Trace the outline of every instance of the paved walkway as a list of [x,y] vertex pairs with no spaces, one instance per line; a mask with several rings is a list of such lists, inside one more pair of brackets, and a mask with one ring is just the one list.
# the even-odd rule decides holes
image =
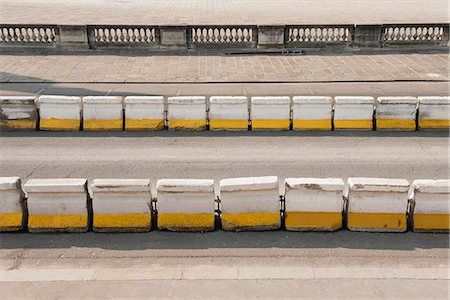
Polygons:
[[435,0],[429,1],[415,0],[266,0],[114,0],[0,0],[0,23],[100,24],[155,24],[159,25],[200,24],[337,24],[348,23],[352,24],[389,23],[444,23],[449,21],[447,0]]
[[449,54],[415,54],[337,55],[274,56],[267,55],[219,56],[162,56],[158,55],[146,56],[125,56],[110,54],[91,53],[76,55],[0,55],[0,82],[78,82],[82,83],[99,82],[112,82],[116,83],[131,82],[180,83],[219,82],[315,82],[342,81],[346,82],[359,81],[447,81],[449,72]]

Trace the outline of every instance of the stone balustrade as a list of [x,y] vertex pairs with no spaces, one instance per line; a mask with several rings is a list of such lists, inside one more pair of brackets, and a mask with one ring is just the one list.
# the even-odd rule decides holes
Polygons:
[[138,25],[20,25],[0,24],[0,48],[17,47],[33,47],[60,48],[72,50],[89,49],[108,49],[113,48],[160,50],[187,50],[191,49],[206,50],[211,49],[227,51],[233,49],[251,50],[280,49],[325,48],[355,50],[367,48],[376,49],[386,48],[405,49],[449,49],[449,24],[388,24],[366,25],[339,24],[321,25],[198,25],[174,26]]

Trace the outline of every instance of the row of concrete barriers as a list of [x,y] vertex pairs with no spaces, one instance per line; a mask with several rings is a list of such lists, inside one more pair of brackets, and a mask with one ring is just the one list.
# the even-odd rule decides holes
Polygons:
[[92,96],[84,97],[43,95],[38,98],[22,96],[0,97],[0,130],[37,130],[76,131],[81,130],[90,131],[159,130],[167,126],[169,130],[227,130],[231,131],[260,130],[393,130],[413,131],[417,129],[424,130],[448,130],[450,126],[450,96],[432,97],[380,97],[376,99],[369,96],[339,96],[335,97],[315,96],[297,96],[293,97],[283,96],[251,97],[250,101],[246,96],[178,96],[165,98],[161,96]]
[[27,229],[31,232],[84,232],[90,229],[99,232],[143,232],[151,230],[153,222],[158,229],[176,231],[213,231],[216,227],[216,219],[220,219],[221,229],[231,231],[274,230],[282,228],[292,231],[334,231],[344,227],[356,231],[393,232],[404,232],[408,230],[435,232],[448,232],[450,228],[450,180],[414,180],[411,186],[406,179],[351,178],[345,183],[341,178],[287,178],[280,190],[278,176],[233,178],[219,180],[218,190],[213,179],[159,179],[156,184],[156,195],[152,195],[152,190],[149,179],[94,179],[88,188],[87,179],[29,179],[22,189],[20,177],[0,177],[0,228],[3,232]]

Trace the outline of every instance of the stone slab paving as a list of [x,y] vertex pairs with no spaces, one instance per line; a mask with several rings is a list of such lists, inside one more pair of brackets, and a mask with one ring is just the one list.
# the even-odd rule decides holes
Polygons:
[[375,81],[448,81],[449,68],[448,61],[450,55],[443,53],[413,54],[342,55],[308,55],[302,56],[258,55],[224,56],[217,55],[173,56],[154,55],[150,56],[128,56],[111,54],[85,54],[40,55],[36,54],[0,55],[0,82],[156,82],[160,83],[181,82],[282,82]]
[[352,24],[389,23],[449,23],[448,6],[448,0],[434,0],[430,1],[418,0],[270,0],[65,0],[0,0],[0,23],[91,24],[147,24],[151,25],[220,24],[333,24],[348,23]]

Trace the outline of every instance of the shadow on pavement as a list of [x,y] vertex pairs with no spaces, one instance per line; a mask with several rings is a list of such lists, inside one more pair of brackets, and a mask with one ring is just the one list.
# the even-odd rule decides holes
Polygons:
[[409,233],[375,233],[353,232],[343,230],[336,232],[328,233],[310,232],[306,233],[281,231],[257,232],[242,232],[236,233],[232,232],[218,231],[207,233],[180,233],[160,231],[154,231],[147,233],[95,233],[91,232],[79,234],[47,234],[13,233],[3,234],[0,238],[0,249],[15,249],[19,248],[32,249],[61,249],[73,247],[89,248],[93,247],[112,250],[176,249],[240,248],[244,249],[253,248],[278,248],[282,249],[323,248],[363,249],[384,250],[404,250],[449,248],[449,234]]

